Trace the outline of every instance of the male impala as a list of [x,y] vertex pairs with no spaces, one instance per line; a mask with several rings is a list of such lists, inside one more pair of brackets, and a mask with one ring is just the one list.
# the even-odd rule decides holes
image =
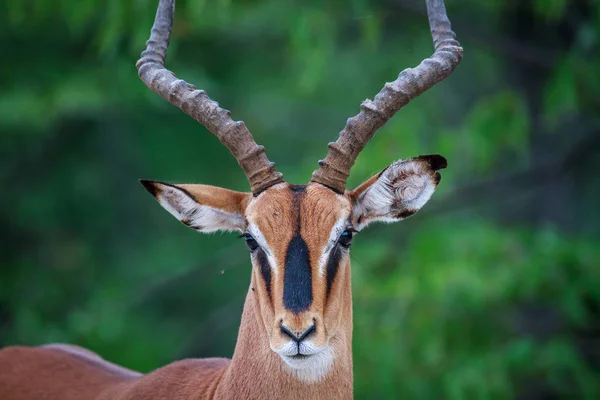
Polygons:
[[236,348],[232,359],[200,359],[179,361],[144,375],[107,362],[92,352],[75,346],[58,344],[39,347],[9,347],[0,351],[0,400],[197,399],[209,398],[230,399],[352,399],[352,308],[349,249],[353,234],[375,221],[395,222],[414,214],[429,200],[440,180],[439,169],[446,168],[446,159],[436,154],[397,161],[353,190],[345,191],[345,183],[357,156],[375,132],[404,105],[449,75],[461,60],[462,50],[453,33],[442,0],[426,0],[435,53],[415,68],[404,70],[394,82],[386,84],[373,101],[365,99],[358,115],[349,120],[308,184],[294,185],[285,182],[242,122],[236,122],[204,92],[177,78],[164,67],[174,11],[174,0],[160,0],[151,36],[137,66],[140,77],[149,88],[180,108],[210,130],[234,155],[249,180],[251,192],[243,193],[210,186],[193,184],[175,185],[153,181],[141,182],[165,209],[190,228],[203,232],[222,230],[241,232],[249,248],[252,265],[250,288],[246,297]]

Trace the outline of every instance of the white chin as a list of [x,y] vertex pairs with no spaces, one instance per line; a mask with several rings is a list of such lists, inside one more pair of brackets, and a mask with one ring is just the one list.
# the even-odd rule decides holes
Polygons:
[[292,356],[280,355],[281,357],[288,366],[293,369],[298,369],[298,370],[311,368],[314,364],[313,358],[319,357],[319,354],[314,354],[312,355],[304,355]]
[[333,355],[332,350],[329,346],[316,354],[300,356],[291,356],[280,354],[280,356],[285,363],[290,369],[292,374],[296,376],[300,380],[309,383],[317,382],[323,379],[329,371],[333,362]]

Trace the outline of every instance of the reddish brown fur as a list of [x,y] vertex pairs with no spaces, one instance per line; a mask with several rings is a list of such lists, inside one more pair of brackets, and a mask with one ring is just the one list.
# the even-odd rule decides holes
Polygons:
[[[41,347],[9,347],[0,351],[0,392],[2,400],[84,400],[88,399],[103,400],[165,399],[180,400],[217,398],[222,399],[265,398],[290,399],[339,399],[352,397],[351,320],[351,301],[346,302],[341,317],[342,325],[337,339],[340,343],[337,362],[334,369],[322,382],[315,384],[302,383],[288,372],[277,355],[269,349],[269,344],[257,312],[259,295],[250,290],[247,295],[235,352],[232,360],[220,359],[202,359],[178,361],[148,374],[135,377],[128,371],[120,371],[111,364],[94,355],[74,354],[61,349],[52,349]],[[344,295],[351,296],[349,271],[344,277],[344,288],[349,288]],[[258,286],[256,282],[257,277],[254,269],[250,286]]]
[[211,207],[232,213],[238,213],[243,214],[252,197],[251,193],[239,192],[227,189],[213,186],[196,184],[181,184],[177,186],[189,192],[196,200],[200,204],[206,205]]
[[[59,400],[216,399],[267,398],[288,399],[352,399],[352,302],[350,260],[348,256],[342,257],[330,294],[326,296],[326,277],[319,269],[320,257],[335,224],[352,220],[353,205],[361,194],[378,180],[374,176],[354,191],[339,195],[319,184],[311,183],[302,191],[286,183],[277,184],[258,196],[204,185],[179,185],[201,205],[243,215],[248,226],[258,227],[276,263],[271,287],[272,295],[268,296],[260,270],[254,258],[250,286],[246,298],[236,348],[232,359],[197,359],[178,361],[145,375],[109,363],[88,350],[68,345],[52,345],[44,347],[10,347],[0,350],[0,400]],[[289,341],[279,328],[280,320],[296,331],[301,331],[315,318],[317,329],[310,341],[321,347],[328,343],[334,354],[332,366],[322,378],[311,383],[299,378],[271,348]],[[295,314],[283,307],[283,267],[289,242],[296,233],[301,234],[309,250],[313,295],[309,309]],[[161,183],[145,183],[153,194],[160,195]]]
[[[298,213],[312,216],[302,220],[301,232],[311,252],[314,300],[309,311],[296,315],[288,315],[282,304],[282,280],[274,278],[272,303],[267,295],[258,268],[253,267],[250,286],[257,290],[249,290],[246,299],[236,348],[232,360],[220,359],[185,360],[176,362],[146,375],[142,375],[107,362],[88,350],[68,345],[53,345],[49,347],[11,347],[0,350],[0,399],[5,400],[75,400],[192,399],[217,398],[221,399],[264,398],[293,399],[300,397],[308,399],[352,398],[352,363],[351,350],[352,328],[351,293],[349,259],[343,261],[329,300],[326,305],[324,277],[319,277],[317,271],[318,257],[329,237],[329,232],[342,212],[350,213],[350,203],[345,196],[340,196],[317,184],[309,185],[298,203],[293,201],[294,192],[284,183],[272,188],[255,199],[250,194],[202,185],[178,185],[201,203],[230,212],[245,212],[246,219],[260,227],[278,262],[284,260],[287,244],[297,229]],[[270,338],[273,333],[276,342],[280,334],[274,315],[284,316],[291,326],[303,327],[314,314],[318,317],[320,328],[315,342],[324,343],[327,339],[335,350],[335,360],[330,372],[319,383],[306,383],[299,380],[270,348]]]

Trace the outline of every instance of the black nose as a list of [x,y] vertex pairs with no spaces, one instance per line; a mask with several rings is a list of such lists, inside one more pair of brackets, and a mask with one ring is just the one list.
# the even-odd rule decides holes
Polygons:
[[292,330],[287,327],[281,321],[280,326],[281,332],[289,337],[298,343],[299,343],[308,337],[316,331],[316,326],[314,322],[302,332]]

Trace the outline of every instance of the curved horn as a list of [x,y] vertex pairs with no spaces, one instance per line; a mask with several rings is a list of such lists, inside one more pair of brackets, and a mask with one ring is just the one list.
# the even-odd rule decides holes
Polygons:
[[401,72],[396,80],[386,84],[373,100],[365,100],[360,107],[360,113],[352,118],[348,119],[345,127],[340,133],[337,141],[328,145],[329,150],[325,159],[319,161],[320,168],[312,173],[312,181],[322,184],[339,193],[343,193],[350,170],[360,152],[378,129],[382,126],[401,108],[407,104],[413,99],[450,75],[462,59],[462,49],[456,39],[446,12],[443,0],[427,0],[427,10],[435,51],[431,57],[424,60],[415,68],[408,68]]
[[210,99],[205,91],[196,89],[193,85],[179,79],[170,71],[165,68],[164,64],[169,43],[173,19],[175,4],[175,0],[160,0],[149,40],[146,43],[146,50],[142,52],[141,57],[136,64],[140,78],[150,89],[178,107],[212,132],[231,152],[243,170],[250,184],[252,192],[256,195],[273,185],[284,181],[281,173],[277,172],[273,163],[269,161],[262,146],[257,145],[248,129],[242,121],[233,121],[229,111],[219,107],[218,103]]

